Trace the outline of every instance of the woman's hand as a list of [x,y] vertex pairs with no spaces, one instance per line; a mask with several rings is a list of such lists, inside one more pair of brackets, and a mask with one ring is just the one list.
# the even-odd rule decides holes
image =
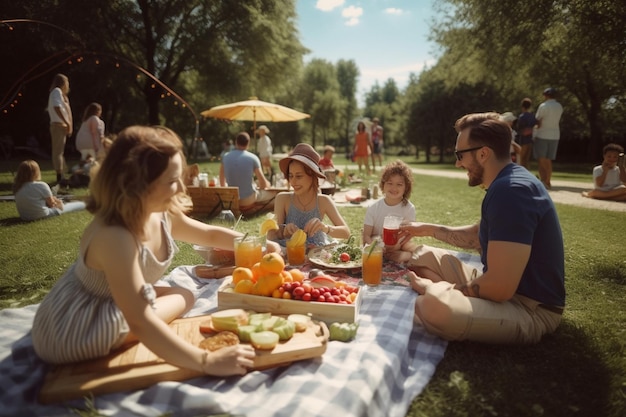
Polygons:
[[203,369],[206,374],[217,376],[244,375],[254,364],[253,360],[255,356],[255,351],[250,345],[239,345],[226,347],[213,352],[209,352],[203,365]]
[[327,232],[328,228],[328,226],[319,219],[317,218],[313,218],[308,221],[305,225],[303,229],[307,234],[308,236],[312,236],[321,231],[325,233]]
[[299,228],[294,224],[293,223],[289,223],[284,226],[283,233],[283,238],[286,239],[290,238]]

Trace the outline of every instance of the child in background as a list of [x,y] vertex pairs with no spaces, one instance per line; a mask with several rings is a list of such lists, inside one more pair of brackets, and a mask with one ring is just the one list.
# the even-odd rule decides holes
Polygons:
[[31,221],[56,216],[62,214],[85,209],[85,203],[81,201],[68,202],[64,204],[61,200],[54,196],[50,186],[46,183],[41,181],[41,173],[40,168],[37,162],[33,160],[25,160],[19,165],[14,182],[13,191],[15,195],[16,208],[21,219]]
[[617,201],[626,201],[626,169],[624,163],[623,147],[612,143],[607,145],[603,149],[603,163],[593,168],[593,173],[594,189],[588,192],[583,192],[582,196],[597,199]]
[[335,149],[333,146],[327,145],[324,148],[323,153],[323,157],[320,159],[319,164],[320,168],[324,171],[329,170],[334,170],[335,168],[332,159]]
[[[401,159],[387,164],[383,169],[379,185],[384,198],[378,201],[367,209],[364,220],[363,243],[368,244],[372,242],[376,236],[382,236],[384,217],[391,215],[402,217],[405,222],[415,221],[416,215],[415,207],[409,200],[412,191],[413,177],[411,170]],[[399,240],[396,245],[385,247],[385,257],[396,262],[406,262],[411,259],[412,254],[417,246],[410,240]]]

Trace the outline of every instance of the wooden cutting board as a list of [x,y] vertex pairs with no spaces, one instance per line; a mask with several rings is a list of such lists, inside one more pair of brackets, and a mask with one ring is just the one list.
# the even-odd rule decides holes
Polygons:
[[[92,394],[96,395],[145,388],[161,381],[180,381],[204,375],[197,371],[178,367],[165,362],[154,354],[140,342],[117,351],[103,358],[69,365],[55,366],[48,371],[39,395],[39,401],[45,404],[80,398]],[[257,370],[287,365],[292,362],[321,356],[325,351],[329,334],[327,326],[323,322],[317,323],[311,322],[306,331],[297,333],[288,341],[279,343],[272,351],[263,351],[257,350],[253,368]],[[170,325],[178,335],[196,346],[208,335],[200,332],[200,323],[207,320],[210,316],[199,316],[174,320]]]

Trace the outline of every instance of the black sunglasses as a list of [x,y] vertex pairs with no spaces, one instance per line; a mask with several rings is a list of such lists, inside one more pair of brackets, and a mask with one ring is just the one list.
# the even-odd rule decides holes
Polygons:
[[486,145],[482,145],[480,146],[471,148],[460,150],[458,150],[454,152],[456,157],[458,161],[461,161],[463,157],[462,154],[468,152],[477,150],[482,148]]

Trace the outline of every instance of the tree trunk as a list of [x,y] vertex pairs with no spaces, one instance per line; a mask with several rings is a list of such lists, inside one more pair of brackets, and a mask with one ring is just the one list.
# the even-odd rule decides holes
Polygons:
[[150,125],[158,125],[162,124],[159,117],[159,104],[160,96],[156,88],[151,88],[151,84],[147,83],[145,88],[146,100],[148,107],[148,121]]
[[590,104],[587,113],[590,131],[590,139],[588,147],[588,155],[591,155],[593,160],[594,157],[602,155],[603,139],[603,131],[601,117],[601,110],[602,100],[598,95],[596,90],[590,73],[586,70],[587,88],[587,92],[590,99]]

